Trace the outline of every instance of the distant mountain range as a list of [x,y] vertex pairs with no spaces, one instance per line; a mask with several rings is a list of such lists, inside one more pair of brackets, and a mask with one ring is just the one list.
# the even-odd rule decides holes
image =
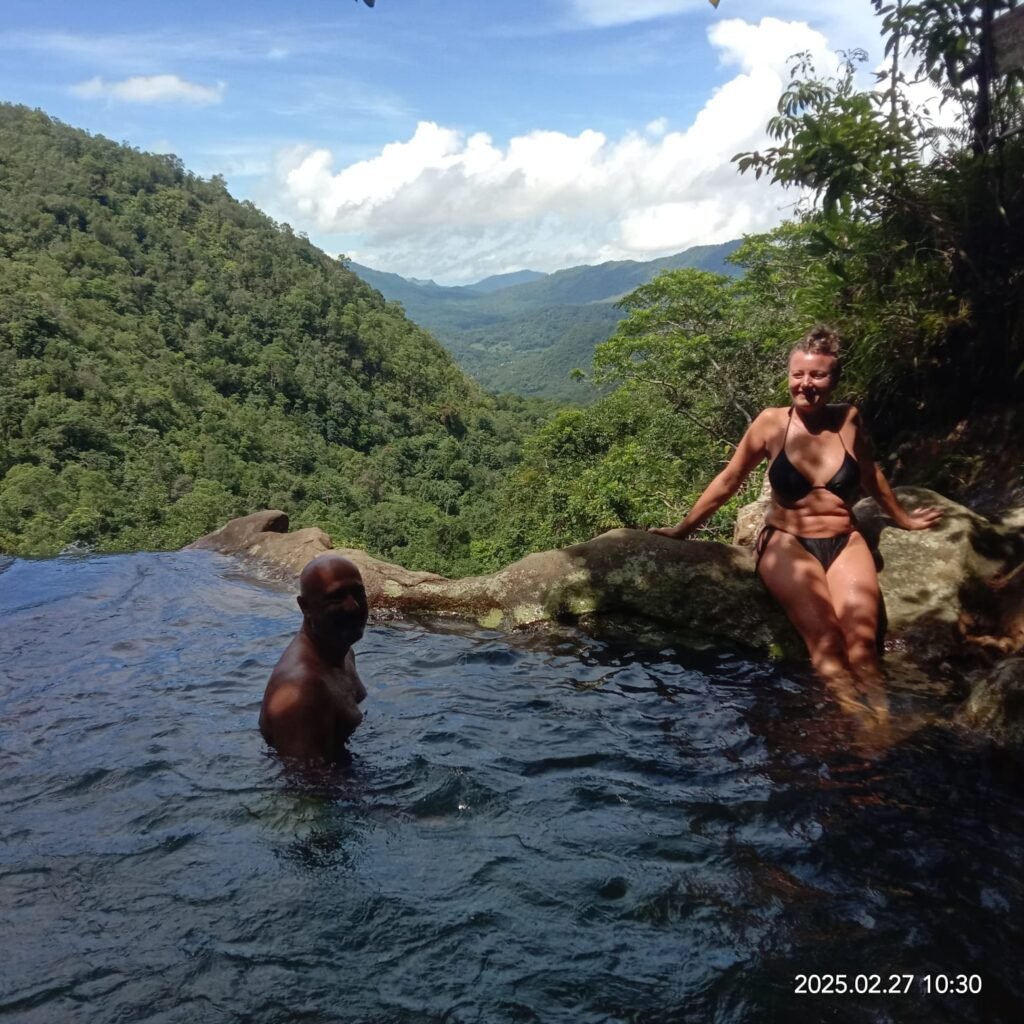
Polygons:
[[612,335],[622,315],[614,303],[664,270],[688,267],[733,275],[740,271],[725,260],[740,244],[738,240],[716,245],[694,247],[677,254],[649,261],[613,261],[594,266],[579,266],[547,274],[526,270],[489,277],[472,285],[448,287],[430,281],[412,280],[350,262],[350,269],[387,299],[401,303],[410,318],[433,333],[465,369],[490,390],[585,402],[592,396],[569,378],[573,368],[590,369],[594,347]]

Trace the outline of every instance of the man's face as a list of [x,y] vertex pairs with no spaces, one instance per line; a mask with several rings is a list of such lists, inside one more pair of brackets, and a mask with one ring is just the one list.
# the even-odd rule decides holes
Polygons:
[[358,570],[341,562],[329,567],[322,574],[321,585],[306,595],[303,610],[310,622],[314,635],[329,642],[350,645],[362,638],[368,616],[368,604],[364,586]]

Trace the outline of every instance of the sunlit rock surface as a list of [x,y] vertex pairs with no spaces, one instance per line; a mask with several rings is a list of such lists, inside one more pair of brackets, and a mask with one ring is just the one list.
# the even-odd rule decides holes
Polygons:
[[732,543],[739,546],[753,548],[761,531],[765,524],[765,518],[772,504],[772,492],[770,483],[766,473],[760,493],[756,500],[740,508],[737,514]]
[[[357,549],[337,549],[360,565],[374,609],[458,615],[492,628],[507,628],[554,621],[625,619],[666,631],[674,640],[696,646],[737,645],[765,653],[800,654],[803,650],[789,623],[755,576],[752,552],[741,546],[678,540],[622,528],[570,547],[531,554],[494,574],[455,580],[382,562]],[[854,511],[862,530],[878,554],[889,637],[915,650],[923,660],[946,657],[964,648],[966,626],[983,606],[992,619],[993,581],[1024,557],[1024,533],[1016,526],[996,525],[933,492],[915,488],[899,488],[896,494],[908,508],[936,504],[946,511],[942,524],[930,531],[907,532],[890,527],[872,500],[861,501]],[[287,515],[268,510],[234,521],[191,546],[257,559],[287,575],[296,575],[311,558],[332,547],[328,536],[316,528],[287,533]]]
[[[1024,632],[1017,624],[1022,615],[1011,613],[1011,588],[999,595],[998,580],[1024,559],[1024,515],[1007,514],[996,524],[935,492],[921,488],[897,487],[896,495],[907,509],[934,505],[944,510],[943,522],[933,530],[908,532],[892,527],[873,499],[864,499],[855,506],[854,517],[875,553],[883,595],[888,637],[917,649],[922,657],[942,658],[961,649],[972,633],[1006,653],[1021,648]],[[770,503],[763,496],[738,513],[734,543],[748,547],[754,545]]]
[[273,571],[286,576],[297,575],[309,561],[333,547],[329,535],[317,528],[310,528],[288,533],[289,519],[287,514],[278,510],[266,510],[229,521],[224,527],[195,541],[186,549],[206,549],[257,560]]
[[925,531],[904,531],[891,527],[871,498],[858,503],[853,513],[868,542],[876,549],[889,632],[926,652],[942,654],[960,649],[963,623],[973,608],[988,600],[989,584],[1008,564],[1024,556],[1024,536],[1019,529],[1001,527],[928,489],[907,487],[895,489],[898,498],[907,509],[934,505],[943,509],[944,517],[938,527]]
[[[789,623],[756,579],[751,553],[738,547],[704,542],[680,542],[641,531],[621,529],[567,548],[531,554],[494,574],[456,580],[383,562],[357,549],[336,549],[359,564],[374,611],[429,612],[462,616],[490,628],[510,628],[544,622],[623,618],[645,621],[690,646],[738,645],[765,653],[800,653],[800,644]],[[323,531],[305,530],[288,535],[286,514],[269,510],[236,520],[190,546],[268,562],[285,575],[297,574],[311,558],[331,547]]]

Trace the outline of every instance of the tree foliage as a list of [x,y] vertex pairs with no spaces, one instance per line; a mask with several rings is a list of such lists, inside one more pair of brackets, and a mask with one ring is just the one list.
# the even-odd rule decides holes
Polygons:
[[[981,84],[982,4],[937,0],[928,3],[876,2],[891,62],[874,90],[856,87],[857,54],[844,61],[837,76],[821,76],[805,56],[799,56],[770,128],[779,145],[736,157],[739,168],[809,192],[813,201],[801,216],[814,229],[807,244],[832,279],[809,306],[815,314],[837,324],[852,343],[852,367],[860,395],[870,403],[882,428],[892,434],[925,418],[964,417],[983,404],[1014,401],[1024,370],[1024,308],[1020,282],[1024,267],[1024,113],[1019,70]],[[930,82],[947,112],[955,113],[953,129],[941,130],[906,100],[907,84]],[[997,13],[1018,6],[1010,0],[993,3]]]
[[0,548],[21,554],[49,554],[76,542],[107,550],[177,547],[233,517],[265,506],[286,509],[297,526],[320,525],[340,544],[354,544],[408,565],[457,573],[484,569],[470,550],[473,538],[491,527],[495,482],[519,457],[518,439],[542,414],[515,398],[494,401],[463,376],[437,342],[336,261],[247,204],[232,200],[220,179],[205,181],[187,173],[175,157],[150,156],[67,127],[25,108],[0,105]]
[[[0,548],[42,554],[79,541],[108,550],[175,546],[235,515],[268,505],[288,509],[297,525],[321,525],[335,538],[408,565],[456,573],[485,571],[534,549],[581,541],[608,527],[658,524],[679,518],[726,459],[757,409],[778,400],[786,350],[815,321],[837,325],[847,345],[842,397],[861,402],[883,447],[905,431],[947,425],[989,407],[1020,402],[1024,370],[1024,119],[1021,73],[990,76],[980,4],[960,0],[878,1],[888,58],[873,87],[864,88],[860,53],[847,53],[835,74],[822,73],[798,54],[764,152],[738,155],[740,170],[767,175],[807,197],[793,221],[768,234],[747,238],[731,259],[744,273],[735,279],[693,268],[671,271],[627,295],[615,334],[595,350],[591,380],[603,393],[593,405],[559,412],[484,395],[462,375],[438,344],[337,262],[227,193],[221,180],[198,180],[171,157],[152,157],[67,128],[22,108],[0,107]],[[942,130],[906,98],[908,86],[929,82],[955,124]],[[482,321],[472,344],[502,348]],[[728,531],[730,508],[709,525],[710,536]],[[997,12],[1016,8],[1015,0],[992,0]]]

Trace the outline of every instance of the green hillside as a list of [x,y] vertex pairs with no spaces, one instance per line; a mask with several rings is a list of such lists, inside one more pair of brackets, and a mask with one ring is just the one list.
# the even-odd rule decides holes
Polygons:
[[696,246],[677,254],[649,261],[610,261],[597,265],[578,266],[558,271],[535,281],[505,289],[494,296],[493,308],[509,312],[543,309],[558,305],[578,306],[596,302],[616,301],[665,270],[689,268],[735,275],[739,269],[726,262],[729,255],[740,245],[738,240],[717,245]]
[[495,289],[492,278],[477,285],[447,288],[431,283],[417,284],[399,276],[352,264],[353,270],[390,300],[400,302],[411,319],[433,332],[456,358],[460,366],[491,390],[580,402],[594,398],[595,391],[583,389],[569,377],[574,368],[589,369],[595,346],[610,337],[623,314],[614,303],[663,271],[688,268],[735,275],[739,269],[725,261],[740,243],[732,242],[695,248],[653,261],[612,261],[596,266],[578,266]]
[[497,275],[493,275],[467,286],[477,293],[489,293],[504,289],[508,287],[533,281],[546,276],[540,272],[524,270]]
[[578,403],[592,401],[599,394],[591,385],[577,383],[570,375],[576,368],[589,368],[595,347],[613,334],[623,313],[612,303],[596,303],[585,306],[556,306],[510,319],[451,333],[447,346],[464,370],[496,392],[538,396]]
[[0,551],[47,555],[75,542],[109,550],[176,547],[236,516],[263,507],[283,507],[298,525],[321,525],[339,543],[355,544],[408,565],[456,573],[482,568],[473,545],[490,526],[495,482],[517,459],[522,431],[541,417],[516,399],[495,401],[468,380],[438,343],[339,263],[250,205],[233,200],[217,177],[207,182],[187,172],[175,157],[149,155],[70,128],[37,111],[0,104]]

